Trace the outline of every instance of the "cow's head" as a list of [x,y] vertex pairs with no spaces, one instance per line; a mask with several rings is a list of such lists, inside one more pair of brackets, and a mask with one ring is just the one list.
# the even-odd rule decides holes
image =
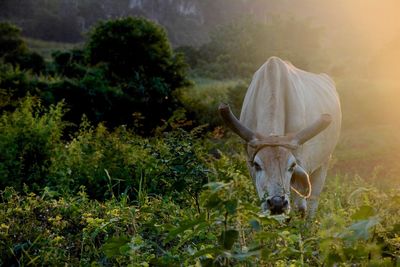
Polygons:
[[251,175],[262,204],[261,205],[263,211],[269,211],[273,214],[278,214],[290,211],[290,191],[293,190],[302,197],[307,198],[311,195],[311,185],[309,177],[307,173],[298,163],[292,152],[305,142],[318,134],[330,124],[332,117],[328,114],[322,114],[318,120],[304,129],[296,133],[283,136],[265,136],[259,133],[254,132],[242,124],[237,119],[226,104],[221,104],[219,108],[220,113],[223,119],[227,124],[229,128],[242,138],[247,143],[248,160],[248,164]]

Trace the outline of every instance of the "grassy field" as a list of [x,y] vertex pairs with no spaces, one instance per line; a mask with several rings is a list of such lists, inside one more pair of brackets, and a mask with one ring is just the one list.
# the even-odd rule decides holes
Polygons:
[[400,178],[400,165],[398,160],[400,157],[400,138],[399,134],[400,126],[400,107],[396,104],[400,96],[400,83],[395,81],[374,81],[365,79],[356,81],[348,80],[340,80],[337,84],[338,90],[341,98],[343,117],[343,125],[340,142],[334,154],[336,160],[336,164],[332,168],[331,172],[335,172],[345,175],[359,175],[363,178],[369,181],[377,182],[380,186],[387,185],[388,187],[399,186]]
[[49,61],[51,58],[52,53],[56,51],[64,51],[72,49],[81,45],[79,44],[62,43],[54,42],[50,42],[36,39],[28,38],[24,38],[24,40],[27,44],[30,50],[31,50],[38,53],[43,56],[45,60]]

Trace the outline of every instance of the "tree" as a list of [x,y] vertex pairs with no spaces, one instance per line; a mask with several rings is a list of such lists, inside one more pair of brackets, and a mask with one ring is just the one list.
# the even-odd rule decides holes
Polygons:
[[89,64],[93,67],[98,67],[103,69],[107,80],[109,80],[111,85],[120,87],[129,103],[125,111],[130,118],[133,113],[144,115],[144,132],[150,131],[160,124],[162,120],[168,119],[179,103],[172,93],[175,89],[188,84],[186,76],[186,66],[181,55],[174,53],[168,40],[165,30],[155,23],[143,18],[128,17],[99,23],[90,33],[86,48]]
[[45,68],[45,63],[43,58],[38,54],[34,52],[29,51],[25,42],[21,36],[21,29],[12,24],[4,22],[2,24],[0,21],[0,58],[4,62],[16,66],[18,65],[20,68],[25,70],[29,69],[36,73],[38,73]]
[[0,58],[10,54],[26,52],[27,48],[26,44],[25,43],[21,37],[21,29],[12,24],[5,22],[0,22]]

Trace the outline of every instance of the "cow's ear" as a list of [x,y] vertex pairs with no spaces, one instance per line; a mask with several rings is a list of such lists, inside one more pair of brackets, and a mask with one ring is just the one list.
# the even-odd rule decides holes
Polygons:
[[308,174],[301,166],[297,165],[296,164],[291,180],[291,186],[294,192],[302,196],[303,197],[309,197],[311,193],[311,186],[310,179]]

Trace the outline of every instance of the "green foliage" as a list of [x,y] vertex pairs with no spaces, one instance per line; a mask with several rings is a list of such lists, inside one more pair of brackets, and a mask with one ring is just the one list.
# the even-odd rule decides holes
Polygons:
[[180,54],[174,54],[168,41],[165,31],[158,25],[143,18],[130,17],[99,23],[91,32],[86,47],[89,63],[104,70],[105,78],[113,85],[118,85],[124,93],[129,102],[126,107],[132,106],[126,111],[130,116],[133,112],[140,113],[145,118],[144,130],[148,131],[160,125],[162,119],[167,120],[177,106],[177,101],[172,93],[175,89],[188,84],[186,77],[186,67]]
[[[45,156],[49,160],[39,163],[42,169],[40,182],[31,183],[22,165],[12,165],[20,176],[5,181],[27,182],[27,187],[20,186],[19,193],[9,187],[1,192],[0,211],[0,257],[3,265],[28,264],[45,265],[70,263],[75,265],[192,266],[196,264],[204,266],[344,266],[350,265],[373,266],[397,266],[400,257],[399,220],[400,191],[395,188],[383,188],[381,182],[384,177],[371,177],[380,184],[374,185],[356,177],[330,176],[324,192],[320,198],[320,208],[314,221],[305,221],[295,213],[288,216],[269,216],[259,212],[259,201],[248,175],[244,155],[239,153],[242,147],[238,138],[221,139],[219,133],[205,134],[201,127],[189,132],[182,130],[189,124],[183,111],[177,111],[164,127],[158,128],[156,137],[147,139],[134,134],[125,127],[110,131],[103,125],[92,126],[84,120],[79,131],[68,140],[61,141],[57,119],[50,120],[50,111],[18,110],[3,114],[7,126],[1,133],[4,155],[11,155],[6,163],[18,162],[22,157],[11,152],[28,148],[29,155]],[[245,88],[234,82],[216,85],[208,83],[194,94],[187,93],[186,98],[204,99],[201,105],[207,106],[207,95],[211,94],[234,105]],[[26,137],[22,143],[34,142],[20,149],[18,136]],[[44,129],[38,134],[26,134],[37,128]]]
[[74,70],[66,70],[78,72],[82,70],[84,73],[82,77],[78,79],[63,79],[46,84],[41,91],[41,95],[47,105],[61,101],[65,101],[66,106],[69,110],[66,114],[65,119],[78,125],[84,114],[92,123],[109,122],[110,126],[120,125],[129,121],[128,114],[122,114],[127,105],[123,94],[119,88],[110,86],[108,82],[102,78],[102,71],[98,69],[85,69],[79,66]]
[[0,22],[0,58],[6,56],[4,55],[13,54],[19,54],[25,52],[27,48],[25,43],[21,37],[21,30],[17,27],[9,23],[5,22]]
[[222,122],[219,117],[217,112],[219,104],[222,102],[230,104],[234,112],[238,117],[247,87],[246,82],[239,80],[218,81],[206,80],[198,80],[199,85],[192,87],[187,87],[180,90],[179,89],[178,96],[186,110],[193,116],[197,123],[202,124],[207,124],[211,128],[221,125]]
[[52,161],[50,179],[48,186],[55,190],[68,193],[77,192],[82,185],[86,187],[88,195],[93,198],[102,199],[115,193],[117,195],[132,193],[133,188],[138,188],[138,182],[135,178],[136,164],[147,157],[145,149],[141,149],[141,140],[131,135],[123,129],[121,129],[114,133],[109,133],[103,125],[94,128],[89,125],[87,121],[84,121],[77,136],[60,148],[54,155]]
[[10,65],[0,65],[0,83],[1,101],[0,110],[9,110],[18,105],[18,100],[24,96],[29,93],[35,96],[36,90],[35,92],[37,82],[27,73],[18,68],[16,68]]
[[111,133],[102,125],[93,128],[84,122],[77,136],[58,150],[53,157],[51,168],[50,180],[47,185],[59,192],[77,192],[83,184],[86,188],[90,197],[100,199],[114,195],[127,195],[139,201],[143,199],[143,193],[156,195],[173,197],[175,201],[182,204],[187,203],[188,198],[197,201],[198,195],[203,185],[206,181],[206,174],[207,170],[200,157],[205,155],[199,144],[190,133],[182,132],[177,132],[167,137],[163,140],[145,140],[129,132],[123,127]]
[[[64,100],[68,109],[65,118],[78,126],[84,114],[93,124],[104,123],[109,127],[114,128],[122,124],[136,127],[135,131],[143,135],[155,133],[155,129],[167,120],[179,106],[179,102],[174,93],[177,88],[189,84],[186,75],[186,66],[181,55],[174,53],[168,41],[165,31],[158,25],[145,19],[128,17],[123,19],[112,20],[99,23],[92,31],[86,44],[83,49],[72,49],[68,51],[57,51],[52,54],[52,61],[46,67],[42,57],[32,51],[7,48],[11,51],[4,55],[3,61],[13,66],[0,65],[4,70],[0,75],[0,83],[2,102],[1,109],[11,110],[17,101],[28,94],[34,95],[42,98],[45,105],[52,105]],[[5,41],[17,39],[25,48],[25,42],[21,39],[19,29],[9,24],[3,24],[3,47],[12,47]],[[39,77],[31,74],[43,73]],[[73,128],[68,128],[71,134]]]
[[9,23],[1,22],[0,25],[0,58],[3,62],[18,66],[22,69],[27,70],[31,70],[36,73],[42,72],[45,68],[45,63],[43,58],[37,53],[28,51],[27,46],[25,42],[21,36],[21,30],[17,27]]
[[24,184],[28,184],[32,189],[37,190],[41,189],[47,183],[48,169],[51,163],[51,158],[60,140],[64,123],[61,119],[63,114],[62,108],[62,104],[51,107],[49,111],[43,114],[43,109],[38,101],[33,98],[26,98],[13,113],[4,113],[0,119],[0,150],[2,151],[0,157],[0,187],[12,186],[18,190],[22,190]]
[[32,193],[19,194],[9,187],[1,192],[0,213],[0,251],[3,265],[11,265],[17,260],[22,264],[46,264],[61,263],[118,265],[145,265],[168,266],[175,265],[190,266],[197,264],[204,266],[289,266],[353,265],[396,266],[400,256],[400,244],[398,239],[400,220],[399,207],[400,192],[396,190],[381,191],[361,180],[350,181],[332,177],[322,197],[320,211],[314,221],[304,221],[294,213],[291,218],[284,216],[269,216],[259,213],[258,201],[246,174],[242,156],[236,157],[222,157],[209,163],[215,168],[212,173],[223,180],[208,183],[201,195],[199,211],[194,201],[190,206],[178,206],[172,198],[144,196],[143,201],[132,204],[126,196],[118,200],[114,198],[100,203],[89,199],[83,189],[74,197],[54,197],[55,192],[47,189],[40,196]]
[[[203,184],[207,182],[206,152],[197,136],[202,131],[198,129],[191,133],[177,129],[166,135],[164,139],[155,139],[146,140],[121,127],[112,132],[108,131],[104,125],[100,124],[96,127],[91,126],[87,119],[83,121],[76,135],[69,141],[61,140],[66,123],[61,120],[63,115],[62,104],[51,108],[47,112],[34,98],[25,98],[15,111],[2,114],[0,125],[0,145],[3,152],[0,158],[0,187],[12,186],[21,192],[25,182],[32,190],[37,191],[46,186],[62,194],[77,193],[81,186],[85,186],[90,197],[100,199],[108,198],[114,195],[118,196],[127,195],[133,200],[142,200],[145,193],[169,197],[182,204],[188,203],[188,199],[192,199],[197,202]],[[170,120],[171,127],[177,127],[183,118],[178,116],[176,121]]]
[[15,54],[7,55],[4,59],[5,62],[14,65],[18,66],[22,69],[26,70],[30,70],[35,73],[39,73],[45,70],[46,66],[45,67],[45,62],[42,56],[35,52],[26,52],[22,54]]
[[54,68],[55,73],[64,76],[71,78],[81,78],[85,75],[86,71],[86,67],[85,65],[86,61],[84,55],[84,51],[79,49],[72,49],[68,51],[57,51],[52,54]]
[[59,264],[88,265],[95,261],[104,263],[108,262],[104,253],[99,250],[108,238],[113,236],[134,235],[138,226],[135,219],[139,219],[135,210],[125,204],[111,201],[104,205],[88,199],[83,190],[75,197],[54,199],[51,191],[45,191],[43,195],[36,195],[32,193],[25,195],[19,195],[12,188],[7,188],[1,192],[0,231],[1,240],[0,245],[1,249],[0,264],[7,266],[11,266],[19,264],[49,265],[53,266]]
[[146,72],[152,76],[156,76],[167,77],[163,74],[172,64],[172,51],[165,32],[162,28],[153,22],[143,18],[135,18],[129,17],[105,22],[101,22],[92,30],[87,44],[88,58],[90,63],[94,65],[101,63],[106,64],[108,69],[110,78],[119,78],[123,80],[130,79],[136,73]]

